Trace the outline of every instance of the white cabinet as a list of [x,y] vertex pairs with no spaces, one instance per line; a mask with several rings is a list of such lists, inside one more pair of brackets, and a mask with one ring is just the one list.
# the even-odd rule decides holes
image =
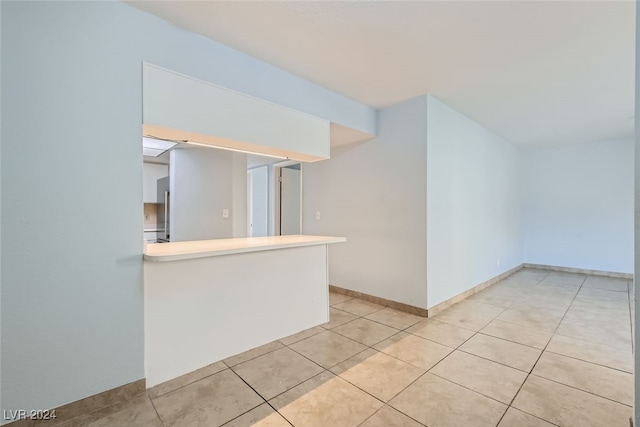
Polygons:
[[157,180],[168,176],[169,174],[168,166],[164,165],[149,163],[143,163],[143,199],[144,203],[160,203],[157,199]]

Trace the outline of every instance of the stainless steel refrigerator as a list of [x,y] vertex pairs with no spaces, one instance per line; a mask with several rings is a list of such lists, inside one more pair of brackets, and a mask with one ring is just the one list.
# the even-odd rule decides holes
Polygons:
[[157,180],[157,199],[159,203],[157,215],[157,242],[159,243],[170,242],[170,177],[166,177]]

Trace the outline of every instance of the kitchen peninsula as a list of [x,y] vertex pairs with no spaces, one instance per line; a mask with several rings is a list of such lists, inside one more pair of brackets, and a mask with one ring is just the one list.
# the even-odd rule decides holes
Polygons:
[[341,237],[296,235],[147,244],[144,255],[145,366],[148,388],[230,356],[301,331],[328,321],[328,245],[347,241]]

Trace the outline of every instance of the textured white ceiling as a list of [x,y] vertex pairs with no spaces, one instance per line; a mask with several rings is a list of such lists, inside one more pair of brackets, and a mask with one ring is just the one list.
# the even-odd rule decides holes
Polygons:
[[634,84],[635,1],[607,1],[596,2],[454,1],[429,2],[373,1],[259,1],[158,1],[129,3],[185,28],[225,44],[366,104],[380,108],[421,94],[431,94],[510,141],[524,145],[548,145],[585,142],[631,136],[633,132]]

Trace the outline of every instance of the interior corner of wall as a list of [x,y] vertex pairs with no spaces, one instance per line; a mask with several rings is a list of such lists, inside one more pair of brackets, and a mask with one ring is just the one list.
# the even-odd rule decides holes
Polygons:
[[428,94],[424,96],[426,96],[427,104],[428,107],[434,103],[441,103],[441,101],[433,95],[432,94]]

